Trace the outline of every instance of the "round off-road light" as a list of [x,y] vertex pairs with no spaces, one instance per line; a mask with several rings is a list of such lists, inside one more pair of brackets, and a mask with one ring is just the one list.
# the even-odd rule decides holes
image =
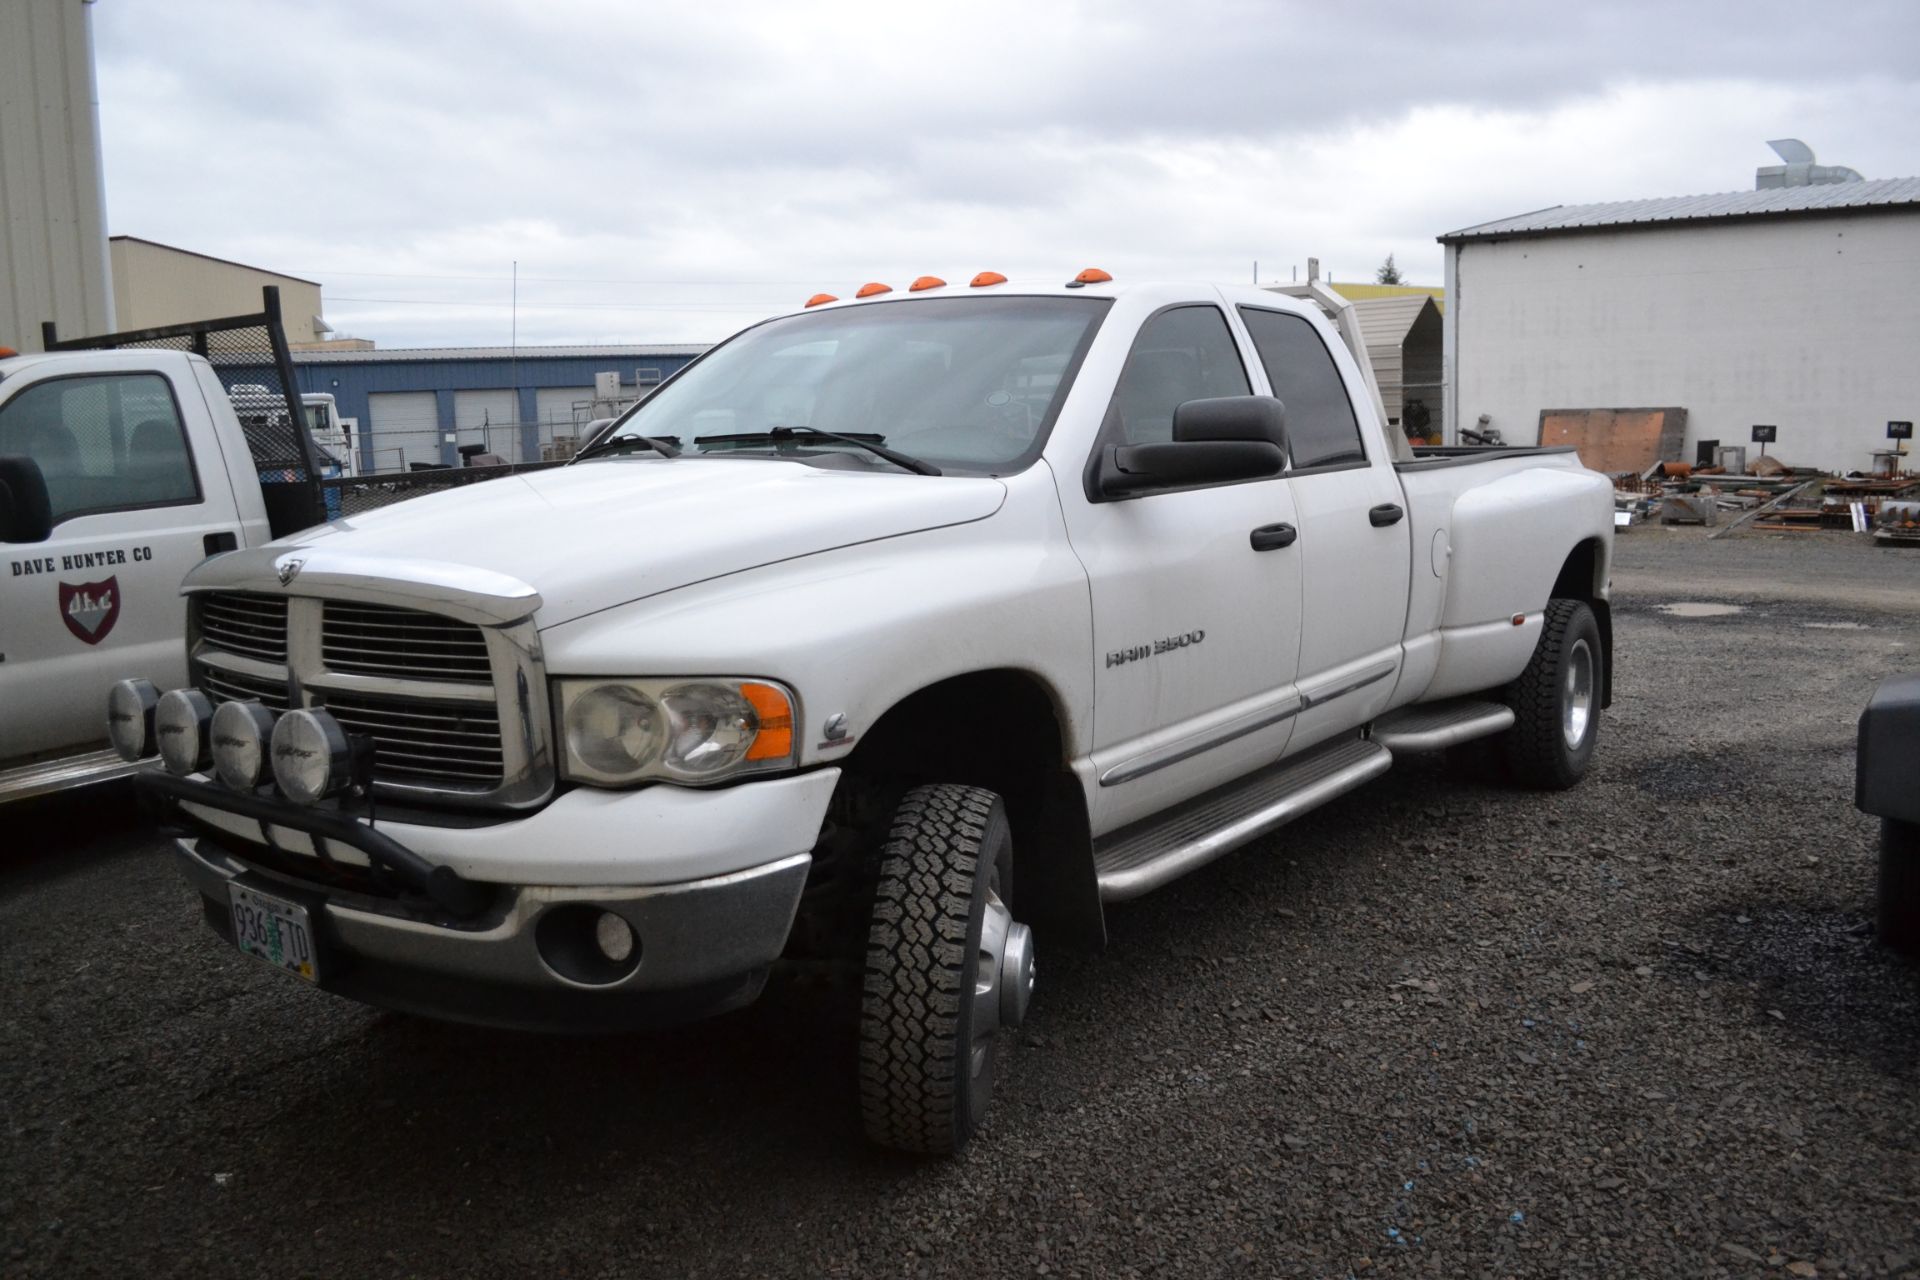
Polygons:
[[110,741],[123,760],[134,763],[151,755],[155,752],[154,717],[161,694],[148,679],[123,679],[111,687],[107,702],[107,730]]
[[258,702],[230,701],[218,706],[211,721],[212,757],[216,773],[222,782],[235,790],[250,791],[259,786],[268,769],[270,741],[275,719],[273,712]]
[[205,770],[211,762],[211,724],[214,714],[213,704],[203,693],[194,689],[176,689],[162,696],[155,712],[155,730],[160,755],[166,770],[178,776]]
[[351,779],[350,752],[347,736],[335,718],[322,709],[305,709],[286,712],[273,727],[271,739],[272,772],[279,788],[288,799],[310,806],[345,789]]
[[611,912],[602,912],[596,921],[594,934],[597,947],[608,960],[618,963],[626,961],[632,954],[635,940],[631,926],[620,916]]

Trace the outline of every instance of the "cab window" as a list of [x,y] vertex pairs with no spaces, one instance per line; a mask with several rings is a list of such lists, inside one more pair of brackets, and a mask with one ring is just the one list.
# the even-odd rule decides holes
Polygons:
[[198,502],[200,495],[182,422],[167,380],[157,374],[136,373],[51,379],[27,388],[0,407],[0,454],[23,455],[36,462],[47,482],[54,524],[79,515]]
[[1224,314],[1214,306],[1196,305],[1171,308],[1148,319],[1137,337],[1116,388],[1111,412],[1118,417],[1121,436],[1130,444],[1166,442],[1172,440],[1172,418],[1177,405],[1196,399],[1251,395],[1251,388]]
[[1364,464],[1367,460],[1354,410],[1334,360],[1313,325],[1301,316],[1255,308],[1240,309],[1275,396],[1284,404],[1292,465],[1296,470],[1310,467]]

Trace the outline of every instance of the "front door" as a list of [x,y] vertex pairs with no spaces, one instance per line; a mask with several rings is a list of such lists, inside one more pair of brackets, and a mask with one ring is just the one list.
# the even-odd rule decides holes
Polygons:
[[[47,378],[24,386],[0,404],[0,454],[28,456],[41,467],[52,503],[53,531],[47,542],[0,545],[0,761],[103,741],[107,687],[120,678],[143,675],[165,689],[185,684],[183,576],[207,554],[206,534],[236,531],[230,493],[207,494],[197,472],[174,386],[157,371]],[[200,396],[197,386],[178,389],[188,398]],[[215,457],[213,479],[223,484]]]
[[[1062,498],[1072,544],[1091,582],[1095,661],[1093,825],[1096,834],[1112,830],[1278,758],[1286,748],[1295,706],[1292,687],[1299,650],[1300,561],[1278,527],[1295,523],[1294,501],[1284,478],[1150,493],[1117,501],[1086,494],[1077,477],[1062,477]],[[1223,310],[1214,305],[1181,305],[1158,312],[1144,324],[1128,356],[1097,446],[1171,440],[1173,409],[1190,399],[1251,395],[1248,375]]]

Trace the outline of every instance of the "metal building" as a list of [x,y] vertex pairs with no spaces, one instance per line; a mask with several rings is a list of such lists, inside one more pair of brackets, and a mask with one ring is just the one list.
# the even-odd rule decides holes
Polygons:
[[338,415],[357,426],[362,471],[396,471],[424,465],[458,465],[461,446],[483,446],[482,452],[512,463],[566,456],[585,424],[641,397],[708,348],[701,345],[669,345],[396,349],[368,351],[294,351],[293,362],[302,393],[334,395]]
[[1418,401],[1430,413],[1432,425],[1437,429],[1441,418],[1443,327],[1440,309],[1430,295],[1412,294],[1363,298],[1352,302],[1390,426],[1403,426],[1407,401]]
[[66,333],[101,333],[116,327],[109,282],[98,115],[92,51],[91,4],[81,0],[8,0],[0,5],[0,344],[24,351],[41,350],[41,322],[51,318]]
[[283,321],[290,344],[312,343],[330,332],[323,318],[322,286],[316,282],[132,236],[118,235],[109,240],[116,327],[133,330],[258,311],[264,284],[279,287]]
[[1861,181],[1849,169],[1787,175],[1809,185],[1771,186],[1781,175],[1767,168],[1753,191],[1548,208],[1451,232],[1438,238],[1445,247],[1446,440],[1484,414],[1512,445],[1535,442],[1543,411],[1677,406],[1687,411],[1685,459],[1695,458],[1701,444],[1748,445],[1755,425],[1775,425],[1778,439],[1767,450],[1790,464],[1866,471],[1886,444],[1888,422],[1920,416],[1920,178]]

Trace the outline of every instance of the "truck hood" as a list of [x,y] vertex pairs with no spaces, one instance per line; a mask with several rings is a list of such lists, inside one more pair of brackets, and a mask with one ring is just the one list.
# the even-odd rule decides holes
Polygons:
[[273,583],[273,563],[298,548],[311,549],[317,570],[325,563],[390,562],[393,577],[406,577],[405,563],[483,571],[525,583],[542,597],[536,621],[543,627],[704,580],[849,545],[984,519],[1004,502],[1006,488],[997,479],[829,470],[795,462],[741,458],[707,459],[684,456],[672,459],[620,459],[517,475],[428,495],[294,534],[260,550],[262,574]]

